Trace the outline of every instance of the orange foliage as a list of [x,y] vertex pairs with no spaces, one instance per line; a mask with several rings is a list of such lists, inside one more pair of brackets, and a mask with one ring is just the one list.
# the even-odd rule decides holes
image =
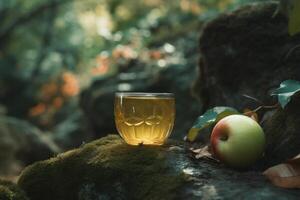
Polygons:
[[92,69],[91,73],[93,74],[91,75],[102,75],[108,72],[109,68],[109,57],[105,55],[100,55],[96,57],[96,67]]
[[80,89],[78,80],[74,74],[69,72],[65,72],[62,76],[63,84],[61,88],[61,91],[63,95],[67,97],[71,97],[77,95],[79,93],[79,89]]
[[164,57],[164,55],[162,54],[163,53],[158,50],[152,50],[154,51],[150,51],[149,54],[151,59],[158,60]]
[[58,91],[58,87],[56,83],[53,81],[50,82],[42,86],[41,91],[41,95],[43,100],[48,100],[52,98]]
[[180,2],[180,6],[183,11],[190,12],[196,14],[201,14],[199,13],[203,12],[204,8],[196,1],[188,0],[181,0]]
[[69,72],[64,72],[62,75],[51,81],[45,84],[41,87],[39,100],[40,102],[29,110],[28,115],[31,117],[37,117],[38,123],[43,126],[47,126],[47,125],[51,124],[54,119],[57,110],[61,109],[65,101],[78,94],[80,89],[79,82],[77,78],[73,73]]
[[44,103],[40,103],[30,109],[29,111],[29,115],[32,117],[34,117],[38,116],[42,114],[46,111],[46,105]]
[[119,46],[113,50],[112,54],[113,58],[120,58],[131,59],[136,58],[136,52],[129,46],[125,46],[121,45]]
[[61,108],[63,104],[63,98],[61,97],[57,97],[55,98],[54,98],[53,102],[53,106],[57,109]]
[[109,67],[106,65],[99,65],[101,66],[97,66],[97,67],[92,69],[92,74],[95,75],[103,75],[104,74],[108,71]]

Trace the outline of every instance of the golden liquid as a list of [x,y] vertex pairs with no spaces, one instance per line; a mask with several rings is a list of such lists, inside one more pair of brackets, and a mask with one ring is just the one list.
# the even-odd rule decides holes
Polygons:
[[117,129],[120,134],[125,141],[129,144],[133,145],[146,144],[155,145],[159,145],[163,144],[171,132],[173,127],[175,115],[175,101],[173,97],[165,97],[145,96],[115,96],[115,121]]

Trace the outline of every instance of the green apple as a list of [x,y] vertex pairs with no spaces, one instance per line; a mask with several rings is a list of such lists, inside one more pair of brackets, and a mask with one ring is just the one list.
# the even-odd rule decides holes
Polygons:
[[239,168],[245,168],[250,166],[256,162],[263,154],[265,146],[265,136],[263,131],[260,125],[255,121],[249,117],[242,115],[230,115],[220,120],[216,125],[213,130],[210,138],[212,149],[214,154],[219,160],[232,167]]

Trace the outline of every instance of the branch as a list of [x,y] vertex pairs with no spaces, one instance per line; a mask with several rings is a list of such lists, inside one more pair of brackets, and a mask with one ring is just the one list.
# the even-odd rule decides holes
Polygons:
[[285,57],[285,60],[287,60],[294,51],[298,48],[300,48],[300,45],[297,45],[295,46],[288,51]]
[[28,22],[33,19],[39,15],[43,13],[50,8],[56,7],[69,2],[74,1],[72,0],[54,0],[38,6],[34,8],[30,11],[19,17],[9,25],[8,25],[2,33],[0,33],[0,41],[5,41],[5,40],[16,27],[23,24]]
[[268,106],[263,106],[265,105],[260,106],[255,109],[244,113],[244,115],[251,114],[251,113],[255,113],[262,109],[274,109],[279,107],[279,105],[277,102],[276,104]]
[[242,96],[250,99],[260,104],[261,105],[263,105],[263,102],[256,98],[246,94],[243,94]]

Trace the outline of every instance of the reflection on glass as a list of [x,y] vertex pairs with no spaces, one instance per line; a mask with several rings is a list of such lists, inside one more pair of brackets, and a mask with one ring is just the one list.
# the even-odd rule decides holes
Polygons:
[[128,144],[135,145],[143,144],[152,145],[162,145],[167,138],[170,134],[173,127],[175,115],[175,102],[173,94],[169,93],[117,93],[115,97],[115,121],[117,129],[120,134]]

